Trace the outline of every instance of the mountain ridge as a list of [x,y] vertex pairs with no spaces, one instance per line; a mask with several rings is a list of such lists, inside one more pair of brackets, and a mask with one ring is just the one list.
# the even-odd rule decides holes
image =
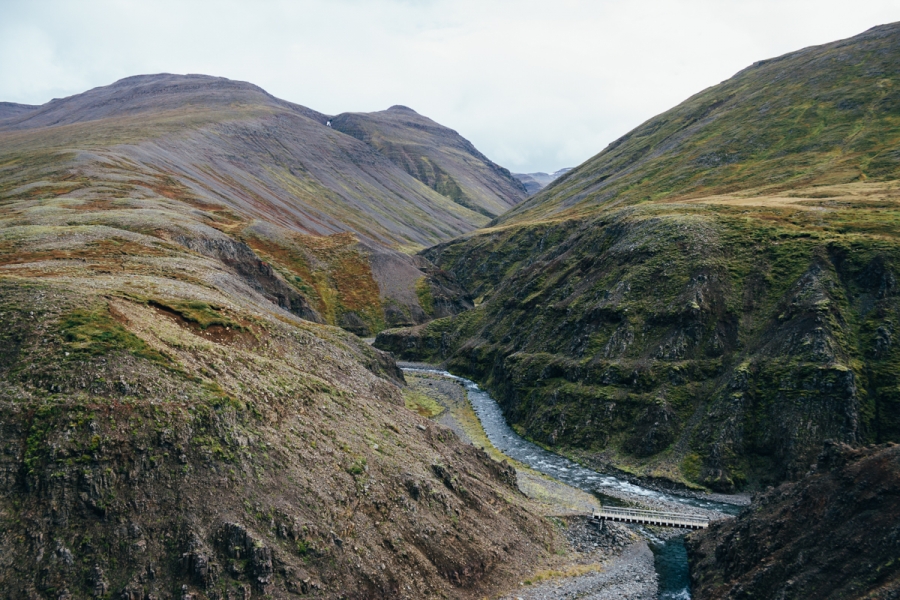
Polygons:
[[[208,76],[160,74],[136,76],[0,120],[0,193],[29,197],[26,187],[40,181],[40,197],[60,197],[54,212],[66,213],[69,195],[117,194],[122,198],[160,198],[163,203],[180,203],[183,210],[203,210],[205,226],[247,244],[276,271],[284,293],[305,298],[304,316],[338,325],[366,335],[389,325],[409,324],[458,311],[469,304],[465,295],[452,280],[408,252],[474,228],[525,194],[506,184],[505,175],[480,154],[465,154],[471,145],[457,134],[430,121],[441,136],[429,138],[435,146],[445,139],[454,150],[432,158],[433,167],[451,178],[453,188],[467,199],[461,203],[413,176],[374,147],[327,126],[328,115],[277,99],[253,84]],[[98,210],[95,217],[104,222],[121,217],[115,225],[130,230],[143,228],[135,217],[153,212],[113,212]],[[391,135],[400,140],[422,134],[400,123],[391,124]],[[173,240],[185,235],[173,221],[159,229]],[[335,236],[327,251],[314,237]]]
[[[816,46],[753,64],[726,81],[699,92],[672,109],[646,121],[576,169],[552,191],[534,196],[497,220],[496,224],[547,218],[564,218],[605,206],[609,207],[674,197],[691,197],[692,193],[712,194],[752,188],[777,192],[779,184],[792,187],[850,182],[859,177],[867,163],[859,159],[878,147],[889,150],[896,145],[896,104],[892,90],[890,40],[897,36],[898,23],[877,26],[853,38]],[[803,168],[803,161],[828,161],[825,143],[832,147],[846,143],[850,152],[822,172]],[[862,125],[862,108],[870,105],[881,122]],[[774,84],[781,94],[775,106],[767,101],[763,89]],[[786,83],[787,71],[807,84],[794,88]],[[825,74],[832,62],[843,79],[834,81]],[[829,123],[830,138],[817,138],[821,122]],[[733,128],[717,130],[716,122],[724,118]],[[840,127],[842,122],[861,124],[860,131]],[[896,159],[888,154],[886,169],[896,169]],[[760,114],[763,131],[752,127]],[[802,179],[792,180],[795,163]],[[854,59],[860,69],[842,63]],[[854,83],[862,83],[863,88],[854,94]],[[741,165],[749,165],[750,172],[742,172]],[[688,138],[690,147],[680,146]],[[732,116],[733,109],[745,112]],[[797,128],[787,135],[793,123]]]

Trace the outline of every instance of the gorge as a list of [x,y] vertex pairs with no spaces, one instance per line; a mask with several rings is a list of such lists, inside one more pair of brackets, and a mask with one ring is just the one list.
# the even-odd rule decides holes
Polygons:
[[900,353],[894,332],[900,320],[900,94],[900,23],[877,26],[855,37],[763,60],[640,125],[579,166],[556,173],[543,189],[491,161],[460,134],[406,107],[328,115],[275,97],[253,84],[205,75],[139,75],[39,106],[0,104],[0,598],[105,598],[152,599],[533,597],[585,581],[596,594],[652,594],[658,587],[646,541],[669,535],[655,529],[616,525],[599,534],[584,524],[592,502],[690,510],[716,518],[710,529],[687,536],[677,592],[699,598],[893,598],[900,589],[896,511],[900,409]]

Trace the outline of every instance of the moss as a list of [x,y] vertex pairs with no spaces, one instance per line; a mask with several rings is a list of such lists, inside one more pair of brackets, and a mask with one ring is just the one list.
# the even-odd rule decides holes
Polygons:
[[276,240],[250,235],[246,241],[259,254],[264,257],[299,291],[304,295],[329,324],[359,329],[348,324],[356,319],[341,319],[346,315],[352,314],[363,322],[370,332],[377,332],[386,328],[380,290],[372,273],[368,255],[359,249],[358,241],[353,234],[343,233],[329,236],[316,236],[296,235],[292,238]]
[[166,357],[151,348],[142,340],[130,332],[114,319],[106,307],[90,309],[76,309],[62,316],[59,325],[67,347],[75,353],[93,356],[105,355],[117,351],[124,351],[148,360],[164,364],[169,362]]
[[148,299],[149,304],[174,312],[187,321],[195,324],[205,330],[212,326],[227,327],[238,330],[245,329],[242,325],[227,316],[223,308],[201,301],[184,301],[153,299]]
[[428,396],[424,394],[406,387],[403,392],[404,401],[406,408],[415,412],[426,418],[433,418],[439,415],[444,411],[444,407]]
[[367,471],[367,462],[365,458],[357,458],[344,469],[348,472],[347,473],[355,477],[362,475]]
[[420,306],[427,315],[432,316],[434,315],[434,299],[427,278],[421,277],[415,282],[415,290]]

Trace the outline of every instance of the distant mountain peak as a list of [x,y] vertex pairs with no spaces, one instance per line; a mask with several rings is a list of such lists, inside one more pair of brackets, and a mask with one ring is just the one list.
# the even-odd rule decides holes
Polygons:
[[524,185],[529,196],[534,194],[542,189],[566,173],[572,170],[572,168],[566,167],[551,173],[538,172],[525,174],[521,173],[513,173],[512,175]]
[[35,110],[39,109],[39,105],[31,105],[8,102],[0,102],[0,119],[3,119],[15,116]]
[[387,109],[387,111],[396,112],[401,112],[414,114],[419,115],[416,111],[408,107],[401,105],[393,105]]

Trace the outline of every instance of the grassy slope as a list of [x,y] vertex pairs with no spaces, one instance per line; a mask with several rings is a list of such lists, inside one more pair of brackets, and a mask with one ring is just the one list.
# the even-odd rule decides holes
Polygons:
[[[156,227],[153,210],[203,211],[203,224],[248,244],[265,257],[326,321],[366,335],[389,324],[418,323],[427,318],[416,297],[415,284],[423,275],[408,251],[455,236],[487,222],[487,217],[436,192],[405,172],[372,147],[324,126],[325,115],[275,99],[249,84],[201,76],[146,76],[128,79],[10,117],[0,122],[0,193],[6,200],[0,216],[22,218],[22,210],[77,208],[79,224],[109,222],[125,230],[149,233]],[[451,287],[428,277],[436,295],[455,294]],[[112,200],[128,206],[144,210],[109,212]],[[438,312],[458,310],[459,298],[443,303]],[[22,222],[42,225],[40,213]],[[337,236],[321,245],[315,236]],[[380,254],[380,261],[370,261],[372,253]]]
[[900,164],[900,99],[896,72],[898,24],[877,27],[855,38],[803,50],[755,64],[726,81],[697,94],[676,107],[652,119],[612,143],[605,150],[498,220],[504,225],[551,217],[564,218],[655,200],[703,196],[752,189],[762,195],[793,188],[827,184],[894,179]]
[[803,474],[826,438],[858,442],[900,440],[899,356],[892,338],[900,310],[895,272],[900,262],[900,189],[893,181],[900,172],[896,161],[898,110],[890,66],[900,60],[900,26],[880,27],[851,40],[806,50],[757,65],[648,122],[486,229],[424,253],[438,265],[453,272],[481,305],[476,310],[410,330],[381,335],[376,343],[410,357],[448,360],[453,368],[480,378],[497,394],[512,424],[534,440],[587,460],[642,474],[722,489],[773,482]]

